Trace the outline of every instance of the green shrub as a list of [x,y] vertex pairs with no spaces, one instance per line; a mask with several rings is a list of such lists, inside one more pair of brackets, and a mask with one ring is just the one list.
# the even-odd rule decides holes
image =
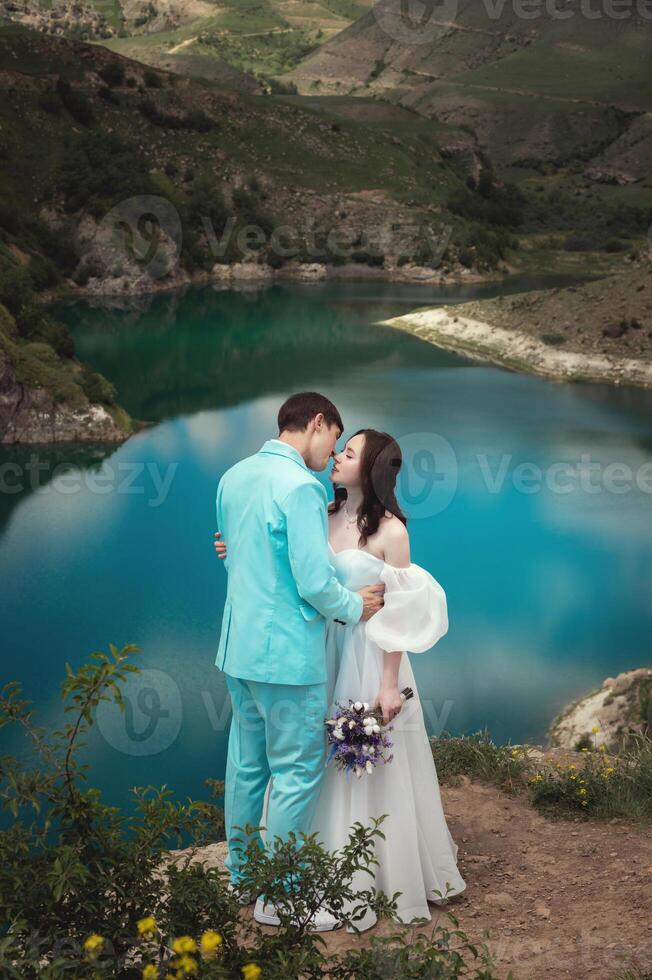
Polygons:
[[23,305],[33,295],[33,285],[31,277],[25,267],[20,265],[4,256],[0,255],[0,302],[14,315],[18,313]]
[[20,228],[20,221],[18,209],[14,204],[6,200],[0,200],[0,227],[11,234],[14,235],[18,233]]
[[146,69],[143,75],[143,79],[146,86],[150,88],[161,88],[161,78],[159,74],[151,69]]
[[149,167],[137,145],[117,135],[98,131],[92,134],[86,133],[67,150],[59,170],[53,178],[56,189],[64,195],[64,207],[69,214],[83,208],[96,217],[103,217],[110,208],[120,201],[139,194],[157,194],[158,190],[149,173]]
[[54,91],[50,89],[47,89],[40,94],[38,102],[39,108],[51,115],[56,116],[61,115],[62,106],[61,101],[56,95]]
[[125,68],[121,61],[117,60],[112,60],[102,68],[98,70],[98,74],[109,87],[123,86],[125,78]]
[[83,365],[81,371],[80,384],[89,401],[95,404],[116,405],[116,387],[102,375],[90,369],[87,365]]
[[62,276],[54,262],[51,259],[38,254],[31,256],[28,269],[35,287],[38,291],[44,289],[58,285],[61,281]]
[[[1,975],[22,980],[108,977],[126,979],[190,974],[202,980],[261,975],[263,963],[265,980],[286,980],[291,977],[320,980],[325,974],[337,980],[375,980],[378,976],[455,978],[461,976],[492,980],[491,956],[485,944],[472,944],[451,912],[444,913],[455,928],[434,927],[430,936],[405,928],[366,947],[327,956],[322,936],[307,929],[312,913],[321,905],[355,927],[356,918],[370,904],[380,917],[394,918],[396,902],[372,886],[376,843],[384,817],[380,814],[369,827],[354,823],[346,846],[330,853],[311,834],[274,839],[267,850],[261,849],[250,825],[243,828],[244,867],[241,888],[277,904],[282,925],[271,932],[262,930],[227,889],[227,873],[199,856],[196,849],[224,838],[223,811],[214,799],[174,802],[169,787],[133,787],[134,813],[128,816],[103,802],[99,790],[87,784],[89,764],[81,764],[78,755],[101,704],[113,702],[124,712],[121,688],[129,673],[139,671],[127,658],[139,649],[130,643],[120,650],[110,643],[108,655],[98,651],[77,672],[67,663],[61,694],[70,717],[56,732],[34,725],[34,713],[16,681],[5,684],[0,693],[0,727],[15,725],[34,748],[31,767],[5,754],[0,771],[0,800],[14,822],[0,833],[0,914],[7,931],[0,943]],[[355,893],[350,884],[353,874],[368,872],[369,888]],[[222,781],[205,779],[213,798],[224,794]],[[188,848],[171,863],[167,853],[172,846]]]
[[92,105],[88,98],[81,92],[72,88],[69,82],[59,75],[56,85],[56,91],[65,107],[73,118],[79,123],[84,126],[89,126],[93,124],[94,120],[94,113]]
[[244,188],[235,188],[232,194],[233,203],[244,225],[253,225],[261,229],[265,236],[270,237],[275,227],[274,219],[266,212],[261,203],[259,195]]

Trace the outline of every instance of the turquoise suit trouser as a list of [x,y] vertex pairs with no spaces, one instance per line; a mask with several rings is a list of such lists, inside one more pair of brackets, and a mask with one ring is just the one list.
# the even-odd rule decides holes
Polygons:
[[225,787],[225,824],[229,851],[225,864],[233,883],[238,883],[244,856],[238,849],[245,846],[253,837],[262,848],[263,841],[258,830],[247,836],[242,829],[247,822],[255,828],[260,826],[268,780],[272,780],[268,802],[265,828],[267,846],[270,850],[275,837],[287,838],[290,831],[294,831],[300,844],[299,834],[309,832],[325,768],[326,740],[324,721],[327,712],[326,682],[300,685],[278,684],[242,679],[226,674],[227,686],[231,697],[233,714],[229,734]]

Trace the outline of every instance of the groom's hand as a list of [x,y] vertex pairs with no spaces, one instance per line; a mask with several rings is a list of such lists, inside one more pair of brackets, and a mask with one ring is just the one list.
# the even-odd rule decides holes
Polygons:
[[384,599],[385,583],[377,583],[358,590],[358,594],[363,598],[363,612],[360,621],[367,621],[377,612],[381,609],[384,604]]

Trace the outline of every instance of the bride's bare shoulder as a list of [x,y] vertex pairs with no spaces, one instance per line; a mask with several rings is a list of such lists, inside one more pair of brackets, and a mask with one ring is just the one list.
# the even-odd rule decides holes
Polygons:
[[381,520],[379,528],[380,541],[384,554],[384,561],[402,567],[410,564],[410,544],[409,535],[406,525],[396,516],[387,511]]

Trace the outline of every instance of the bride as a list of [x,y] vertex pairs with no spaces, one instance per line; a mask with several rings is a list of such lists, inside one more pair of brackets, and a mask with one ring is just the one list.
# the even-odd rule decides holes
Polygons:
[[[348,626],[329,620],[326,629],[327,687],[331,718],[336,702],[362,701],[381,708],[384,724],[392,723],[392,762],[378,765],[372,773],[348,779],[333,765],[327,766],[310,830],[330,852],[347,844],[352,823],[371,824],[371,819],[387,815],[380,827],[386,837],[375,839],[376,865],[372,866],[375,880],[360,870],[351,884],[356,891],[374,886],[391,897],[398,891],[397,914],[402,922],[431,917],[427,902],[437,903],[460,893],[467,887],[456,865],[458,848],[446,824],[435,766],[407,650],[417,653],[429,650],[449,630],[445,591],[427,570],[411,562],[407,522],[395,497],[396,478],[402,461],[400,448],[390,434],[364,428],[355,433],[335,457],[330,479],[334,486],[334,501],[329,504],[329,556],[340,582],[352,591],[377,581],[385,584],[384,607],[369,620]],[[354,923],[360,931],[375,925],[377,918],[371,907]],[[400,691],[409,685],[415,697],[402,702]],[[225,555],[226,544],[218,541],[215,546],[219,556]],[[267,796],[261,824],[265,825]]]
[[[395,496],[396,477],[402,461],[399,445],[389,434],[366,428],[354,434],[336,456],[330,478],[335,487],[335,501],[329,505],[329,548],[338,579],[352,591],[375,581],[385,582],[384,607],[367,622],[345,627],[333,621],[327,622],[326,647],[329,698],[332,710],[336,701],[358,700],[381,707],[384,723],[392,723],[392,763],[377,766],[372,773],[348,779],[333,766],[327,766],[311,829],[330,851],[345,845],[353,822],[370,823],[370,818],[388,814],[381,827],[386,839],[376,839],[375,882],[362,872],[353,886],[363,889],[373,884],[391,897],[398,890],[398,917],[405,923],[416,917],[430,918],[428,904],[460,893],[467,887],[456,865],[458,848],[450,833],[443,812],[437,774],[409,659],[404,651],[423,652],[432,647],[448,630],[446,595],[439,583],[424,569],[410,562],[410,545],[406,522]],[[369,908],[355,926],[365,930],[376,923],[376,915]],[[400,691],[409,685],[416,697],[402,703]]]

